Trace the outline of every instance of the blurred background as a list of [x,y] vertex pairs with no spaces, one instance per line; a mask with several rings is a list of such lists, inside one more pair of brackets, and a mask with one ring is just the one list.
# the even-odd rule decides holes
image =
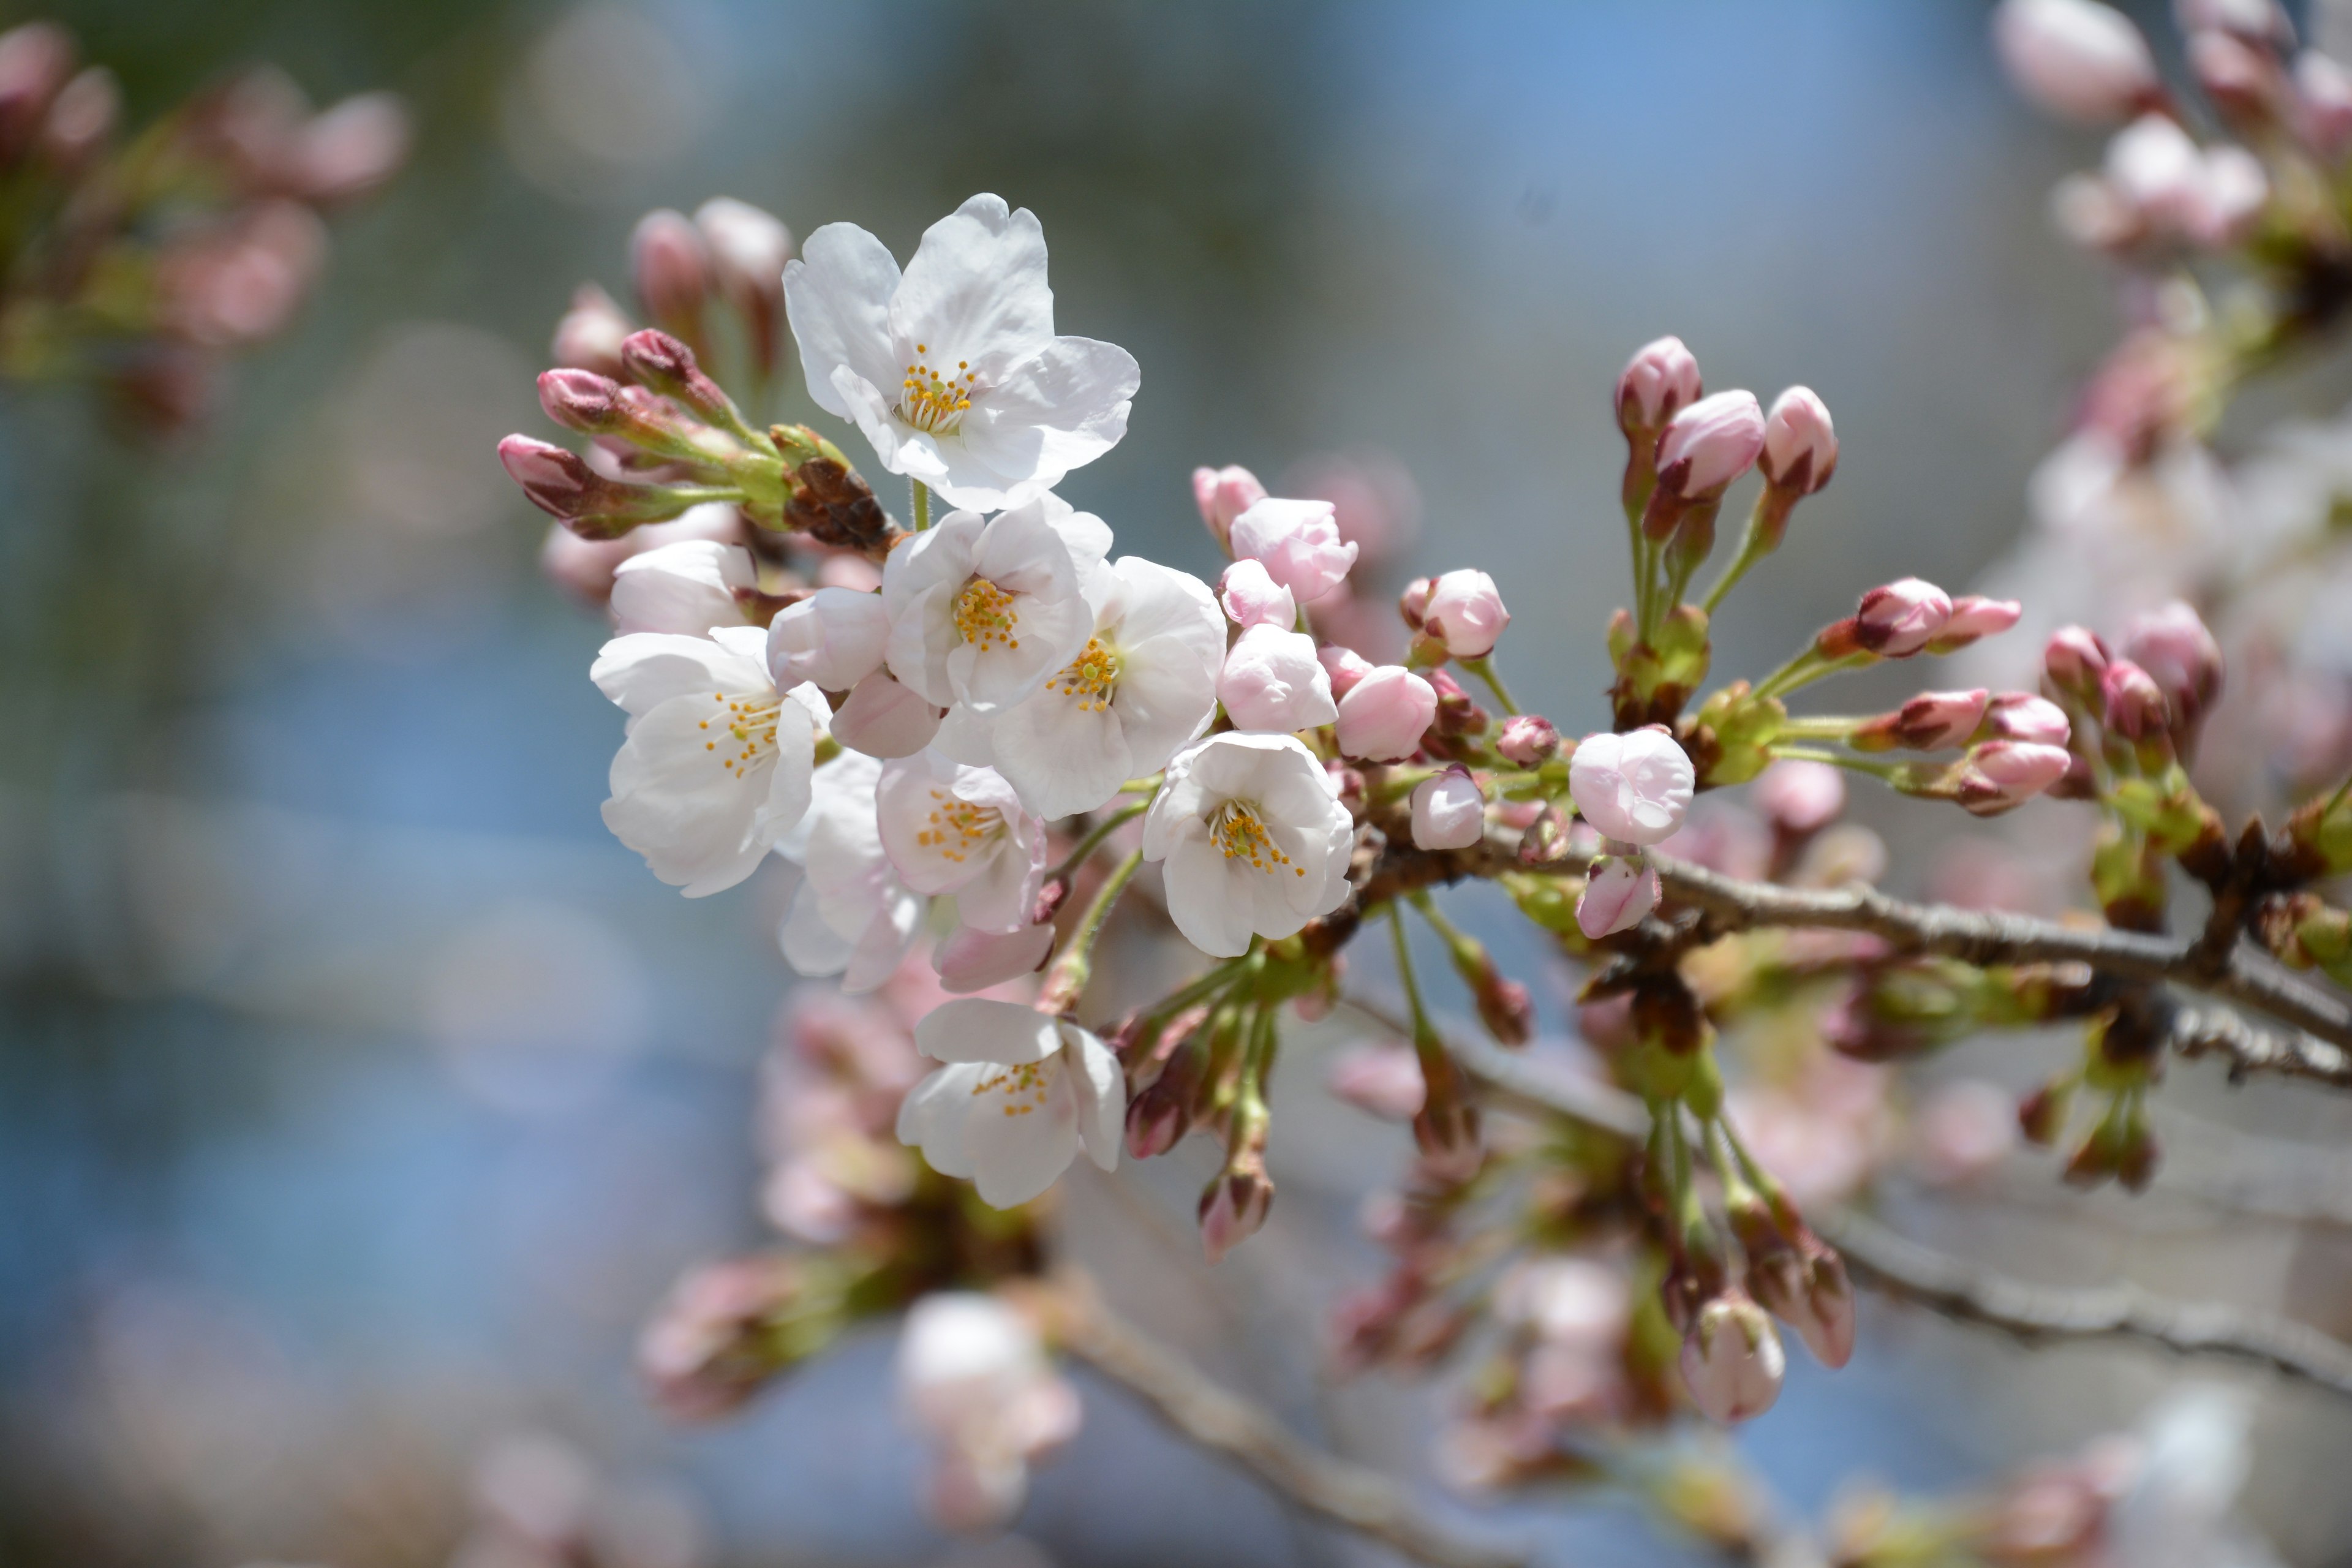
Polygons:
[[[1213,576],[1187,479],[1199,462],[1297,475],[1337,455],[1370,467],[1419,531],[1396,575],[1470,564],[1497,575],[1517,617],[1504,653],[1517,694],[1574,733],[1604,721],[1602,626],[1624,580],[1610,384],[1630,349],[1670,331],[1697,352],[1712,388],[1811,384],[1837,414],[1841,474],[1718,623],[1717,672],[1767,668],[1872,583],[1911,572],[1961,588],[2016,537],[2030,473],[2115,327],[2105,280],[2048,229],[2045,193],[2093,144],[2032,119],[1997,77],[1979,0],[1615,0],[1570,5],[1004,3],[353,4],[81,2],[48,8],[120,75],[134,123],[234,67],[275,60],[318,100],[389,87],[415,112],[412,166],[337,230],[325,278],[290,332],[247,358],[201,438],[142,443],[69,392],[8,391],[0,435],[0,1563],[439,1564],[462,1557],[485,1489],[520,1508],[594,1505],[630,1564],[1345,1563],[1373,1560],[1164,1438],[1138,1409],[1092,1384],[1079,1446],[1040,1475],[1016,1539],[959,1548],[930,1533],[912,1506],[917,1460],[890,1402],[887,1332],[864,1335],[723,1426],[682,1432],[646,1409],[629,1364],[635,1331],[681,1267],[757,1241],[752,1079],[794,982],[773,947],[789,868],[693,903],[657,884],[598,821],[620,719],[584,678],[604,630],[536,574],[543,523],[498,467],[498,437],[546,427],[532,389],[554,319],[583,279],[625,295],[626,236],[641,211],[732,194],[807,230],[850,219],[907,256],[925,225],[983,188],[1037,212],[1051,243],[1059,329],[1122,343],[1144,368],[1129,438],[1062,488],[1135,552]],[[1070,1222],[1202,1357],[1347,1451],[1429,1487],[1430,1390],[1318,1384],[1318,1314],[1377,1266],[1349,1236],[1353,1200],[1403,1154],[1404,1135],[1318,1101],[1309,1069],[1278,1116],[1276,1224],[1213,1276],[1189,1233],[1206,1151],[1071,1191]],[[1870,1304],[1854,1369],[1795,1368],[1783,1406],[1741,1438],[1792,1511],[1814,1512],[1853,1471],[1937,1493],[2128,1423],[2179,1368],[2097,1349],[2042,1357]],[[2079,1278],[2144,1265],[2191,1295],[2223,1271],[2315,1316],[2345,1318],[2340,1230],[2255,1222],[2223,1240],[2157,1195],[2085,1199],[2109,1228]],[[2314,1394],[2265,1405],[2250,1509],[2293,1562],[2344,1562],[2346,1500],[2328,1482],[2352,1429]],[[1510,1505],[1552,1562],[1701,1562],[1616,1503],[1559,1495]],[[2337,1109],[2252,1090],[2227,1101],[2200,1071],[2181,1101],[2341,1135]],[[1931,858],[1929,810],[1872,808],[1905,868]],[[1538,973],[1538,948],[1470,896],[1458,911]],[[2061,1202],[2045,1161],[2014,1224]],[[2047,1062],[1986,1056],[1983,1071],[2021,1083]],[[2315,410],[2342,401],[2324,374],[2292,389]],[[831,426],[794,386],[784,413]]]

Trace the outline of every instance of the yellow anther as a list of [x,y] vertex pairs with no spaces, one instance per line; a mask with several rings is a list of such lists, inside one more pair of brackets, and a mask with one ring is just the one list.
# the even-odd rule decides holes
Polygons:
[[983,577],[971,579],[957,598],[952,620],[960,638],[983,653],[993,644],[1003,642],[1007,647],[1017,648],[1018,614],[1013,607],[1015,597]]
[[1048,683],[1066,696],[1076,696],[1081,711],[1106,711],[1116,691],[1122,667],[1118,654],[1097,638],[1090,638],[1078,657]]
[[[1246,860],[1252,868],[1268,872],[1291,864],[1288,857],[1275,845],[1270,832],[1252,804],[1239,801],[1229,801],[1218,811],[1212,828],[1212,837],[1228,859]],[[1297,868],[1297,874],[1304,876],[1304,868]]]

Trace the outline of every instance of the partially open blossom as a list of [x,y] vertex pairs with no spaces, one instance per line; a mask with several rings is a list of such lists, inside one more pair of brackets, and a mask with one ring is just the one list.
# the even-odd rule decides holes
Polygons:
[[1695,1405],[1711,1420],[1727,1425],[1746,1421],[1764,1413],[1776,1401],[1785,1372],[1785,1354],[1769,1316],[1754,1302],[1735,1289],[1711,1300],[1699,1309],[1685,1332],[1681,1356],[1681,1371]]
[[1570,790],[1580,815],[1607,838],[1639,846],[1654,845],[1672,836],[1680,826],[1695,793],[1696,776],[1688,756],[1664,726],[1652,725],[1626,733],[1598,732],[1580,742],[1570,762]]
[[1105,805],[1128,779],[1158,771],[1208,723],[1217,700],[1219,660],[1224,657],[1224,627],[1206,584],[1192,576],[1135,556],[1126,556],[1094,580],[1094,632],[1074,659],[1029,697],[997,719],[991,742],[995,764],[1031,810],[1049,821]]
[[1412,793],[1410,812],[1412,840],[1418,847],[1433,850],[1461,849],[1476,844],[1485,837],[1485,799],[1481,790],[1467,770],[1456,765],[1420,783]]
[[1857,750],[1868,752],[1897,747],[1928,752],[1963,744],[1975,734],[1986,714],[1990,694],[1982,688],[1961,691],[1923,692],[1906,700],[1900,710],[1867,721],[1854,731],[1849,742]]
[[926,1510],[942,1529],[975,1531],[1003,1527],[1017,1514],[1026,1495],[1027,1466],[1076,1436],[1083,1414],[1076,1391],[1054,1372],[1034,1324],[997,1298],[978,1292],[949,1291],[926,1296],[909,1311],[900,1342],[897,1369],[900,1397],[909,1418],[933,1443],[933,1468],[925,1489]]
[[2137,28],[2122,14],[2094,0],[2003,0],[1994,13],[1992,26],[1997,49],[2013,82],[2041,108],[2062,118],[2090,125],[2121,121],[2155,100],[2160,89],[2152,55]]
[[1663,892],[1656,872],[1640,855],[1611,853],[1595,858],[1588,869],[1586,885],[1574,910],[1579,928],[1587,938],[1596,940],[1635,927],[1657,906]]
[[847,691],[882,667],[889,632],[889,620],[880,595],[826,586],[778,612],[769,628],[769,658],[780,679],[810,682],[827,691]]
[[1275,582],[1262,563],[1246,557],[1230,565],[1220,581],[1219,598],[1228,616],[1244,630],[1259,625],[1272,625],[1286,631],[1297,627],[1297,601],[1289,589]]
[[881,668],[876,668],[851,687],[846,702],[834,713],[830,727],[833,737],[845,747],[883,760],[911,756],[929,746],[940,729],[943,710]]
[[[609,604],[619,633],[656,632],[699,636],[720,626],[746,626],[748,618],[737,590],[757,591],[757,575],[749,552],[740,546],[706,541],[684,541],[641,552],[621,563],[615,571]],[[801,682],[796,679],[782,682],[788,687]]]
[[1752,468],[1765,448],[1766,415],[1752,393],[1738,389],[1705,397],[1674,416],[1660,440],[1655,460],[1660,489],[1675,497],[1695,500],[1718,495],[1732,481]]
[[1401,666],[1377,666],[1360,677],[1338,703],[1338,743],[1344,755],[1373,762],[1399,761],[1411,755],[1421,747],[1423,737],[1437,716],[1437,692],[1428,680]]
[[1953,612],[1952,602],[1941,589],[1918,578],[1904,578],[1869,590],[1861,599],[1855,620],[1855,637],[1861,647],[1888,658],[1905,658],[1920,652],[1943,631]]
[[2134,618],[2119,645],[2123,658],[2139,665],[2163,694],[2174,716],[2184,724],[2195,726],[2219,695],[2223,675],[2222,657],[2219,646],[2193,607],[2177,600]]
[[909,1092],[898,1115],[900,1142],[921,1149],[927,1163],[942,1174],[973,1180],[982,1200],[997,1208],[1012,1208],[1035,1198],[1057,1179],[1081,1148],[1105,1171],[1115,1169],[1126,1116],[1125,1080],[1115,1057],[1091,1031],[1019,1004],[972,997],[944,1002],[916,1025],[916,1042],[921,1052],[945,1064]]
[[2057,784],[2066,773],[2073,757],[2063,747],[1997,739],[1974,747],[1967,755],[1957,798],[1972,815],[1991,816],[2007,811]]
[[1456,658],[1477,658],[1489,653],[1510,618],[1492,577],[1483,571],[1461,569],[1446,573],[1435,579],[1423,610],[1423,628],[1442,644],[1448,655]]
[[1986,637],[2004,632],[2016,624],[2023,613],[2020,602],[1991,599],[1983,595],[1969,595],[1952,600],[1952,612],[1929,645],[1930,652],[1941,654],[1956,651]]
[[1410,1047],[1400,1045],[1354,1047],[1333,1058],[1327,1079],[1333,1095],[1374,1116],[1395,1121],[1408,1121],[1422,1110],[1427,1090],[1417,1058]]
[[877,799],[881,840],[899,875],[916,892],[955,896],[962,922],[983,931],[1012,933],[1028,927],[1045,863],[1046,837],[1043,822],[1024,810],[1009,784],[993,769],[965,766],[928,752],[885,763],[877,778]]
[[1351,648],[1334,643],[1318,647],[1318,657],[1326,672],[1335,700],[1343,700],[1358,683],[1376,667]]
[[1140,372],[1127,351],[1096,340],[1055,335],[1042,226],[1027,209],[1013,210],[998,196],[981,194],[929,228],[903,276],[886,246],[855,224],[836,223],[817,229],[783,272],[786,306],[812,396],[825,411],[857,423],[887,469],[923,482],[956,507],[992,512],[1028,504],[1122,438]]
[[1795,836],[1810,835],[1835,820],[1847,804],[1843,771],[1832,764],[1808,759],[1783,759],[1771,763],[1756,781],[1756,806],[1777,830]]
[[1257,625],[1243,633],[1227,653],[1217,680],[1216,694],[1234,725],[1239,730],[1288,732],[1334,722],[1338,710],[1330,694],[1328,680],[1310,637],[1275,625]]
[[1769,484],[1800,494],[1812,494],[1827,484],[1835,472],[1839,448],[1831,416],[1822,399],[1808,387],[1793,386],[1779,395],[1767,416],[1759,467]]
[[882,598],[892,625],[887,657],[892,675],[940,708],[964,702],[983,715],[1018,703],[1078,657],[1093,629],[1094,613],[1085,592],[1111,544],[1109,530],[1091,514],[1076,512],[1056,496],[1046,494],[986,520],[972,511],[956,511],[892,551],[885,566]]
[[1169,915],[1190,942],[1213,957],[1234,957],[1246,952],[1253,935],[1284,938],[1343,901],[1348,893],[1347,866],[1355,834],[1353,820],[1338,800],[1336,783],[1311,752],[1290,735],[1230,732],[1212,736],[1172,759],[1146,819],[1142,848],[1147,860],[1162,861]]
[[1504,759],[1521,768],[1535,768],[1557,753],[1559,742],[1559,731],[1549,720],[1540,715],[1520,714],[1507,719],[1497,737],[1495,749]]
[[644,633],[617,637],[604,646],[590,671],[593,682],[630,716],[626,738],[613,764],[603,820],[623,843],[644,856],[656,876],[695,898],[724,889],[747,879],[782,836],[796,826],[810,805],[814,743],[827,705],[813,687],[779,691],[768,671],[764,629],[719,626],[708,637]]
[[1325,595],[1339,584],[1355,563],[1360,547],[1341,539],[1330,501],[1268,498],[1256,503],[1234,520],[1229,539],[1234,556],[1260,561],[1275,582],[1290,590],[1299,603],[1309,603]]
[[919,936],[929,898],[909,888],[892,863],[881,839],[876,792],[884,763],[872,757],[848,750],[814,772],[805,832],[797,844],[785,840],[778,850],[803,865],[803,879],[778,934],[781,951],[797,973],[809,976],[842,975],[842,991],[854,995],[876,990],[894,974]]
[[1193,492],[1204,525],[1222,545],[1229,548],[1232,527],[1236,519],[1268,496],[1265,487],[1249,469],[1230,465],[1223,469],[1198,467],[1192,473]]
[[1703,394],[1701,373],[1696,358],[1678,337],[1667,336],[1654,341],[1634,353],[1621,374],[1614,396],[1619,426],[1630,435],[1644,431],[1654,432],[1685,407],[1699,401]]
[[2072,726],[2063,710],[2049,700],[2027,692],[2009,691],[1991,698],[1986,708],[1986,726],[1990,737],[2063,748],[2068,744]]

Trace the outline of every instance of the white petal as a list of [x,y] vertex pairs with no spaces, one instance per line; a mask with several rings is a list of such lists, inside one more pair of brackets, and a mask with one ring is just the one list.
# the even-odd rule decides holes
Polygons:
[[832,393],[835,367],[845,367],[869,382],[895,386],[901,372],[894,363],[888,326],[889,303],[901,283],[898,267],[887,247],[874,236],[853,224],[838,223],[819,227],[803,242],[801,258],[786,264],[783,276],[786,313],[800,350],[811,396],[828,412],[845,418],[850,415]]
[[813,884],[805,879],[795,891],[788,914],[779,930],[779,944],[783,956],[795,971],[803,976],[819,977],[839,973],[849,964],[854,944],[826,922],[821,899]]
[[974,405],[978,418],[966,420],[965,438],[972,452],[1000,468],[1011,468],[1017,456],[1047,489],[1074,469],[1099,457],[1124,437],[1133,396],[1139,387],[1139,368],[1131,354],[1116,345],[1081,337],[1057,337]]
[[972,710],[968,704],[958,702],[949,710],[930,744],[931,749],[966,766],[992,767],[995,762],[993,738],[996,717]]
[[735,589],[755,587],[757,579],[749,552],[740,547],[706,540],[688,540],[658,547],[625,560],[615,570],[610,602],[617,629],[624,634],[644,632],[700,636],[715,626],[745,625],[744,610],[735,596]]
[[902,355],[922,344],[923,357],[943,377],[953,374],[959,361],[967,362],[983,386],[995,383],[1018,362],[1042,350],[1053,338],[1052,296],[1046,281],[1047,258],[1040,223],[1027,208],[1009,212],[1002,198],[983,193],[928,228],[898,288],[889,313],[897,349]]
[[856,942],[843,976],[842,988],[846,994],[862,994],[881,987],[897,973],[919,936],[928,901],[892,879],[884,889],[878,908]]
[[876,758],[893,759],[913,755],[928,746],[940,723],[941,710],[897,680],[887,670],[877,670],[861,680],[832,720],[831,731],[843,746]]
[[931,958],[942,989],[956,995],[978,992],[1038,971],[1052,948],[1055,933],[1051,922],[1041,922],[1009,934],[985,931],[961,925],[935,950]]
[[617,637],[604,645],[591,668],[591,679],[608,698],[633,716],[642,716],[667,700],[697,693],[723,691],[731,696],[765,691],[771,685],[763,662],[755,669],[724,645],[707,637],[638,632]]
[[1025,807],[1049,822],[1107,804],[1135,771],[1121,717],[1116,710],[1106,710],[1049,681],[1046,686],[996,719],[1000,773],[1013,784]]
[[945,1002],[919,1021],[916,1027],[916,1046],[926,1055],[945,1062],[981,1062],[1015,1065],[1042,1061],[1060,1047],[1055,1018],[1020,1004],[981,998],[966,998]]
[[964,1127],[965,1146],[971,1155],[976,1189],[983,1201],[997,1208],[1012,1208],[1037,1197],[1057,1180],[1079,1149],[1077,1106],[1069,1076],[1055,1065],[1046,1069],[1042,1102],[1033,1094],[1013,1106],[999,1102],[1007,1098],[995,1093],[980,1094]]
[[965,1135],[976,1087],[991,1069],[981,1064],[961,1063],[940,1068],[912,1089],[902,1102],[897,1121],[897,1136],[903,1144],[920,1148],[928,1163],[942,1175],[969,1179],[974,1171]]
[[1181,933],[1200,950],[1213,957],[1237,957],[1247,952],[1254,932],[1252,895],[1246,885],[1235,886],[1228,868],[1231,863],[1203,832],[1175,846],[1166,858],[1164,875],[1169,913]]
[[1064,1065],[1076,1095],[1079,1137],[1091,1158],[1105,1172],[1116,1171],[1124,1130],[1127,1104],[1124,1072],[1115,1057],[1096,1035],[1073,1024],[1064,1024]]
[[754,825],[767,798],[771,763],[762,761],[736,771],[724,770],[716,752],[705,749],[704,716],[713,709],[709,698],[687,697],[664,703],[641,718],[615,758],[610,773],[611,796],[602,809],[606,825],[625,845],[643,855],[656,876],[696,897],[730,887],[750,876],[772,841],[755,837]]

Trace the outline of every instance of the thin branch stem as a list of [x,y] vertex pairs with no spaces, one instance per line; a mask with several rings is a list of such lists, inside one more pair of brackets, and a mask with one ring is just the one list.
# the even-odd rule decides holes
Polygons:
[[1117,828],[1148,810],[1150,803],[1146,801],[1124,807],[1107,817],[1090,830],[1061,862],[1048,872],[1044,879],[1047,883],[1070,877],[1093,855]]
[[910,479],[910,495],[914,531],[918,532],[926,531],[931,526],[930,512],[930,493],[928,487],[920,479]]
[[1493,664],[1491,654],[1458,660],[1462,668],[1478,677],[1489,689],[1507,715],[1517,716],[1521,710],[1503,683]]

